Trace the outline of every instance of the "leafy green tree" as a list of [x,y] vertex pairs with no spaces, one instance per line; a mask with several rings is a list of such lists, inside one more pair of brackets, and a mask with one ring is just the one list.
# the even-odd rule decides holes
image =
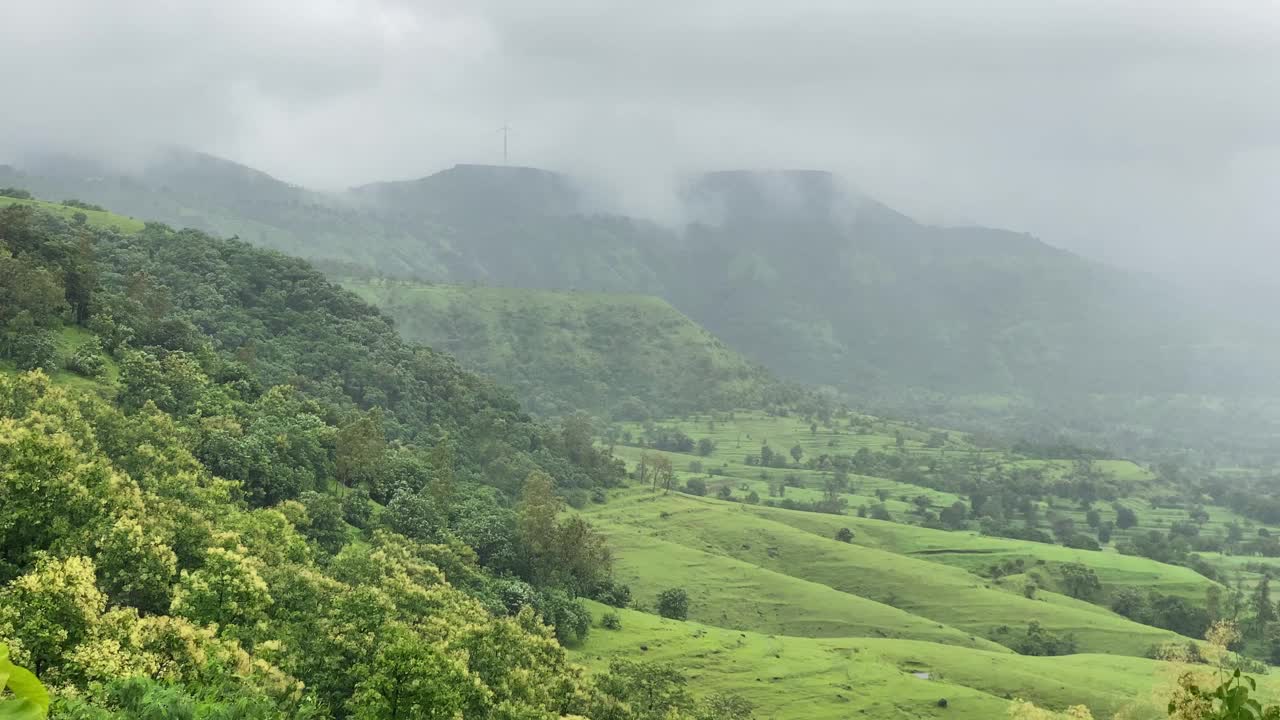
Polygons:
[[851,543],[854,538],[854,533],[850,528],[842,527],[835,533],[835,539],[840,542],[847,543]]
[[272,602],[269,589],[259,574],[252,560],[236,552],[212,546],[207,552],[204,563],[200,568],[192,571],[182,570],[178,583],[174,586],[171,613],[204,624],[248,626],[262,619]]
[[[687,689],[687,678],[683,672],[669,664],[643,662],[619,659],[610,662],[609,672],[599,679],[598,686],[602,693],[618,702],[625,702],[634,708],[637,718],[645,720],[658,720],[677,716],[692,709],[695,703]],[[598,712],[592,716],[604,715]]]
[[1138,524],[1136,513],[1131,509],[1117,503],[1113,507],[1116,513],[1116,517],[1115,524],[1118,529],[1125,530],[1134,527]]
[[336,496],[309,491],[301,494],[298,499],[306,509],[308,523],[301,529],[303,534],[313,541],[329,554],[335,554],[348,540],[348,531],[343,519],[342,503]]
[[443,648],[407,632],[398,635],[379,649],[368,663],[356,668],[355,675],[361,678],[348,705],[352,717],[361,720],[452,720],[463,716],[464,710],[481,701],[476,697],[482,693],[468,673],[465,659],[445,652]]
[[705,496],[707,491],[707,485],[705,479],[696,477],[695,478],[691,478],[686,481],[686,492],[693,495],[700,496]]
[[799,463],[804,454],[803,448],[798,444],[792,446],[789,452],[795,463]]
[[161,614],[168,610],[170,603],[170,585],[177,574],[177,558],[164,535],[132,518],[121,518],[107,529],[95,543],[98,576],[110,599],[116,604],[131,606],[147,612]]
[[386,444],[382,413],[379,408],[374,408],[341,428],[337,433],[335,443],[335,469],[337,477],[342,484],[350,487],[361,481],[367,481],[376,471],[375,466],[382,457]]
[[660,592],[657,599],[657,610],[662,617],[670,619],[687,620],[689,601],[687,593],[683,588],[672,588]]
[[14,660],[30,667],[37,676],[58,677],[59,672],[77,646],[87,639],[105,610],[106,598],[96,586],[94,564],[89,558],[81,556],[59,559],[46,555],[37,560],[35,567],[0,590],[0,636],[8,641]]
[[1081,563],[1065,563],[1058,568],[1063,589],[1069,596],[1079,599],[1090,599],[1101,591],[1101,583],[1093,569]]
[[945,508],[939,513],[939,518],[943,524],[947,528],[955,530],[964,527],[967,517],[967,507],[962,501],[957,501],[951,505]]
[[535,471],[526,478],[516,516],[517,532],[526,557],[526,563],[531,577],[540,582],[545,582],[555,575],[558,544],[557,516],[562,507],[562,501],[554,492],[554,480],[547,473]]
[[1274,604],[1270,599],[1270,591],[1269,586],[1270,578],[1269,574],[1264,573],[1255,586],[1250,603],[1254,613],[1253,622],[1259,634],[1263,633],[1267,625],[1276,620],[1276,612]]

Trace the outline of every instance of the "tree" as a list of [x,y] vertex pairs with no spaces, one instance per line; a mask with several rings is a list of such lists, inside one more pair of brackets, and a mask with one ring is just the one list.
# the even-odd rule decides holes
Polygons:
[[543,582],[554,574],[558,535],[557,516],[562,507],[562,500],[554,493],[554,481],[549,474],[539,471],[535,471],[526,478],[516,513],[516,523],[517,531],[526,559],[529,575],[536,582]]
[[695,477],[686,481],[686,491],[690,494],[700,496],[705,496],[707,491],[706,481],[704,479]]
[[1089,527],[1094,529],[1098,529],[1101,523],[1101,515],[1098,510],[1091,508],[1086,513],[1086,521]]
[[1079,563],[1065,563],[1058,568],[1064,590],[1069,596],[1079,599],[1089,599],[1096,595],[1101,589],[1101,584],[1095,572],[1086,565]]
[[652,478],[654,491],[661,488],[667,493],[673,489],[676,478],[672,463],[669,457],[661,453],[653,455],[650,459],[650,474]]
[[1131,528],[1138,524],[1136,513],[1131,509],[1117,503],[1113,506],[1117,514],[1115,522],[1116,527],[1123,530]]
[[840,542],[851,543],[854,538],[854,533],[850,528],[842,527],[835,533],[835,539]]
[[193,571],[182,570],[178,583],[174,586],[171,613],[204,624],[248,626],[262,619],[272,600],[268,587],[257,571],[256,562],[239,553],[219,547],[212,547],[207,550],[204,565]]
[[662,617],[670,619],[687,620],[689,602],[687,592],[682,588],[671,588],[659,593],[657,601],[657,610]]
[[635,715],[621,717],[633,717],[637,720],[654,720],[677,717],[693,707],[693,700],[686,688],[687,679],[683,672],[669,664],[639,662],[630,660],[616,659],[610,663],[609,672],[601,677],[598,682],[599,690],[613,701],[600,710],[587,713],[591,717],[613,717],[606,708],[622,703],[632,706]]
[[372,661],[356,669],[355,675],[361,678],[348,705],[353,718],[360,720],[450,720],[462,716],[467,707],[480,701],[480,689],[468,671],[465,657],[447,655],[443,647],[434,645],[408,632],[397,632],[395,639],[379,648]]
[[1108,543],[1111,541],[1113,530],[1113,523],[1110,521],[1104,521],[1097,529],[1097,534],[1098,542],[1104,544]]
[[98,576],[112,601],[117,604],[131,606],[147,612],[162,614],[168,610],[170,601],[170,585],[177,572],[177,557],[162,534],[154,532],[153,528],[131,518],[121,518],[105,531],[95,544],[97,549],[96,562]]
[[794,461],[794,462],[799,463],[804,454],[803,448],[798,444],[792,446],[790,450],[790,454]]
[[967,518],[967,506],[962,501],[956,501],[952,505],[945,508],[939,513],[939,518],[943,525],[952,530],[963,528]]
[[361,480],[370,477],[373,471],[375,463],[382,457],[386,444],[382,413],[381,409],[376,407],[341,428],[336,435],[335,448],[335,468],[338,480],[349,488]]
[[716,446],[715,441],[710,438],[703,437],[698,442],[697,451],[700,456],[709,456],[714,453]]
[[19,577],[0,591],[0,635],[11,642],[14,661],[30,667],[37,676],[56,675],[69,656],[89,635],[105,610],[106,598],[96,586],[94,564],[88,557],[76,556],[64,560],[42,555],[31,571]]
[[1255,627],[1260,635],[1265,632],[1267,624],[1273,622],[1276,618],[1275,607],[1270,599],[1270,593],[1269,586],[1270,578],[1269,574],[1264,573],[1256,585],[1251,601],[1254,614],[1253,620]]
[[761,465],[767,467],[771,467],[773,464],[775,452],[766,444],[761,446],[760,459]]

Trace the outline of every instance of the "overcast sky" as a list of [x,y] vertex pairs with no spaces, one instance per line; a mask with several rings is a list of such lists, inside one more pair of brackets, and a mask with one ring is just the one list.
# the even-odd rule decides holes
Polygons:
[[657,210],[673,174],[729,167],[799,167],[833,169],[870,194],[926,220],[984,224],[1028,231],[1049,242],[1111,261],[1161,270],[1269,275],[1280,224],[1274,206],[1280,205],[1280,6],[1273,2],[1099,1],[735,0],[593,0],[215,0],[43,0],[11,4],[0,27],[0,62],[6,70],[0,104],[0,155],[36,145],[106,147],[126,156],[153,143],[180,143],[253,165],[292,182],[325,188],[424,175],[458,162],[501,162],[501,124],[511,123],[511,162],[589,173],[628,189],[636,207]]

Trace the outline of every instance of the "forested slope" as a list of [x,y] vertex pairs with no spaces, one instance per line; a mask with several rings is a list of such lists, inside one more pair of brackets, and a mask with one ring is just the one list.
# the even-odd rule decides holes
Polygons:
[[[243,244],[153,224],[131,235],[80,216],[65,220],[28,202],[0,209],[0,328],[0,549],[0,643],[54,691],[57,718],[134,718],[160,707],[180,717],[292,718],[297,717],[650,717],[630,708],[627,668],[593,679],[567,662],[560,644],[584,636],[591,622],[575,595],[618,599],[602,539],[583,521],[556,518],[563,494],[578,499],[622,480],[618,464],[592,447],[589,428],[547,428],[529,419],[506,392],[458,368],[449,357],[403,343],[383,316],[297,261]],[[701,706],[688,699],[682,712],[703,718]]]
[[660,298],[650,296],[533,290],[350,279],[342,284],[389,315],[405,338],[451,353],[469,366],[514,389],[528,408],[540,414],[559,415],[585,411],[626,419],[639,419],[707,410],[766,406],[798,398],[802,392],[782,386],[768,371],[747,361]]

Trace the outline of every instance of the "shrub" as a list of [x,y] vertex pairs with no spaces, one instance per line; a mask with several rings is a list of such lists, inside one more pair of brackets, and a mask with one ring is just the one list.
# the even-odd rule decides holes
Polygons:
[[847,543],[851,543],[854,537],[853,531],[849,528],[843,526],[835,535],[835,539],[841,542]]
[[364,487],[355,487],[342,498],[342,514],[345,521],[355,527],[363,529],[368,528],[372,513],[372,508],[370,504],[370,495]]
[[601,622],[603,628],[610,630],[620,630],[622,626],[620,615],[616,612],[607,612],[602,615]]
[[627,607],[631,600],[631,591],[628,585],[616,582],[611,578],[600,582],[593,588],[589,596],[596,601],[615,607]]
[[554,627],[557,640],[563,645],[581,641],[586,638],[590,630],[591,616],[581,602],[570,597],[561,590],[550,590],[538,594],[535,604],[545,623]]
[[661,592],[657,599],[657,611],[664,618],[680,620],[686,620],[688,613],[688,597],[686,591],[681,588],[672,588]]
[[106,361],[103,355],[103,348],[97,337],[79,346],[66,362],[67,369],[84,377],[95,378],[102,376],[106,368]]
[[45,331],[37,331],[19,335],[12,343],[12,353],[13,359],[19,370],[34,370],[39,369],[51,372],[56,369],[58,362],[58,350],[52,334]]
[[732,491],[730,487],[726,485],[719,488],[717,492],[717,497],[723,500],[728,500],[732,499]]
[[686,483],[686,492],[689,494],[699,496],[705,496],[707,491],[706,481],[701,478],[690,478]]

